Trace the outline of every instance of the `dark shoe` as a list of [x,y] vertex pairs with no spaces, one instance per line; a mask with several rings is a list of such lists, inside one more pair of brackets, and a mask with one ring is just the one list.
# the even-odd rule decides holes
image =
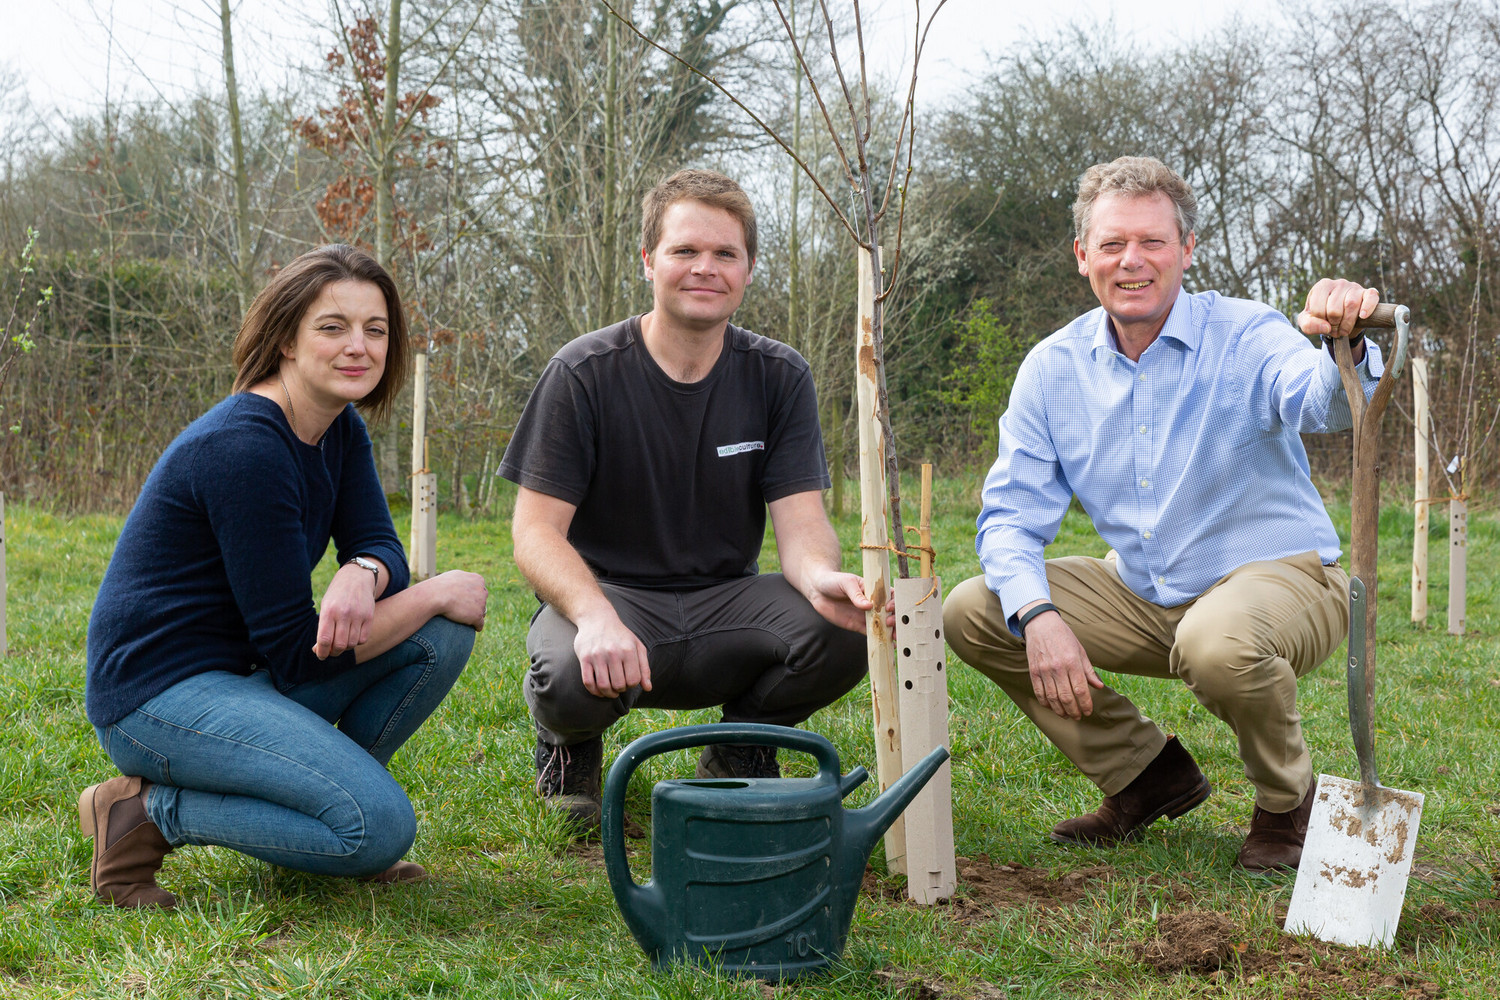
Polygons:
[[1051,839],[1057,843],[1111,846],[1138,837],[1145,827],[1161,817],[1177,818],[1204,802],[1211,794],[1211,786],[1188,751],[1172,736],[1154,760],[1128,785],[1117,794],[1105,797],[1098,811],[1061,822],[1052,830]]
[[87,788],[80,794],[78,804],[81,829],[85,836],[95,838],[89,881],[97,899],[124,908],[159,907],[172,909],[177,901],[173,895],[157,886],[155,876],[171,847],[145,812],[142,777],[120,776]]
[[697,778],[739,779],[752,778],[781,778],[781,773],[777,757],[777,749],[772,746],[749,744],[711,744],[703,749],[694,773]]
[[397,862],[384,871],[364,877],[361,881],[383,884],[391,884],[424,881],[428,878],[428,873],[422,866],[413,862],[403,860]]
[[587,831],[596,830],[600,825],[602,806],[601,776],[602,768],[602,737],[597,737],[568,746],[548,744],[538,734],[535,755],[537,777],[535,789],[550,808],[560,811],[573,823]]
[[1255,806],[1249,833],[1238,854],[1237,865],[1253,872],[1295,871],[1299,865],[1317,787],[1315,777],[1302,802],[1289,813],[1273,813]]

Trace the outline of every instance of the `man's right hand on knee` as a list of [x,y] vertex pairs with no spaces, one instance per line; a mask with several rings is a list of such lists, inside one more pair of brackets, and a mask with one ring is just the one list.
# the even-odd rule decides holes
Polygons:
[[1047,708],[1059,716],[1079,720],[1091,714],[1093,705],[1089,689],[1105,687],[1091,665],[1087,654],[1073,632],[1056,611],[1050,611],[1033,617],[1024,627],[1028,665],[1035,695]]
[[652,687],[646,648],[632,631],[626,627],[611,607],[607,605],[597,612],[580,617],[575,624],[578,630],[573,649],[579,661],[584,688],[595,696],[609,698],[617,697],[636,684],[649,692]]

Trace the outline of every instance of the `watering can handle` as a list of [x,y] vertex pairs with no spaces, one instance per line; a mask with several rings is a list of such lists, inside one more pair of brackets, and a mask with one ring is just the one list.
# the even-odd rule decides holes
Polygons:
[[840,761],[836,748],[825,738],[814,733],[787,727],[750,723],[721,723],[680,727],[649,734],[634,741],[623,750],[611,766],[604,786],[601,818],[603,849],[611,879],[619,872],[634,885],[634,879],[630,876],[624,845],[624,799],[631,774],[649,757],[676,750],[721,743],[747,743],[777,746],[808,753],[818,761],[818,779],[838,785]]

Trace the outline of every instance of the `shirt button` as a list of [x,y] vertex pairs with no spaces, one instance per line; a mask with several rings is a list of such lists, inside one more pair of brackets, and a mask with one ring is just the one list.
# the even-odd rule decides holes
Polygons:
[[1139,433],[1146,434],[1148,430],[1147,425],[1143,424],[1139,428]]
[[1139,373],[1139,381],[1145,381],[1147,377],[1145,372]]
[[1163,585],[1166,583],[1165,576],[1158,576],[1157,580],[1158,584]]
[[1149,489],[1150,485],[1149,479],[1144,478],[1140,480],[1140,484],[1141,488],[1145,489]]
[[1147,540],[1152,539],[1152,533],[1149,529],[1142,531],[1142,537]]

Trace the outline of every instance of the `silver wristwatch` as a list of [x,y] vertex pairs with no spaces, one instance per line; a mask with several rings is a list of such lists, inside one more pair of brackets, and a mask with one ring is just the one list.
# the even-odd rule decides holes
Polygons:
[[371,572],[374,580],[374,586],[378,589],[380,567],[377,563],[362,556],[356,555],[348,561],[345,565],[352,564]]

